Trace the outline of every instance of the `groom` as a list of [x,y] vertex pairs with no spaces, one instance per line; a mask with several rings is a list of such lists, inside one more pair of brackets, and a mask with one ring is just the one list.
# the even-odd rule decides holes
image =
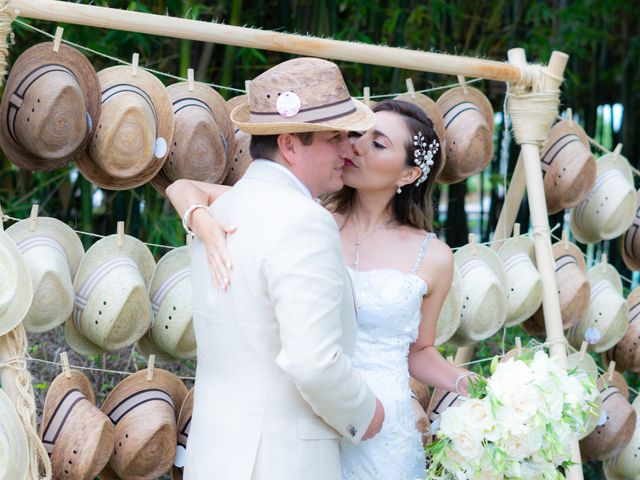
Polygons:
[[[371,129],[375,116],[367,107],[350,97],[337,65],[320,59],[298,58],[275,66],[252,81],[248,101],[234,109],[231,116],[237,127],[252,135],[251,152],[254,161],[243,178],[211,207],[213,215],[223,221],[233,221],[238,231],[227,238],[227,247],[233,266],[230,290],[217,292],[211,280],[204,244],[196,239],[192,252],[192,277],[194,285],[194,326],[199,349],[194,406],[185,469],[185,480],[331,480],[340,479],[339,437],[355,443],[373,436],[382,428],[384,409],[348,359],[356,340],[356,321],[350,281],[342,262],[338,231],[333,217],[313,200],[320,195],[342,188],[341,171],[352,150],[346,131]],[[210,213],[207,209],[194,210],[192,220]]]

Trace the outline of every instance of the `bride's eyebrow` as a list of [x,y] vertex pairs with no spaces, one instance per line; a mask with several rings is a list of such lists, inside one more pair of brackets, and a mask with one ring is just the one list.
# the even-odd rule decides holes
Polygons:
[[373,135],[374,137],[378,136],[382,136],[385,137],[393,146],[393,143],[391,139],[383,132],[380,132],[382,131],[375,129],[377,130],[373,130]]

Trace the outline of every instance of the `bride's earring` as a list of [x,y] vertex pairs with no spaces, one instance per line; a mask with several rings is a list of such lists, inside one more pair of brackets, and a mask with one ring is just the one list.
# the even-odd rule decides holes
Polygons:
[[400,186],[398,184],[397,188],[396,192],[398,193],[396,194],[401,194],[402,190]]

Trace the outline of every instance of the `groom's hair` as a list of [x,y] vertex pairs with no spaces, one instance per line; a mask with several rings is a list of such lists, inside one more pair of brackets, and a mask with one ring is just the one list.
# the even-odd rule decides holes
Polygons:
[[[250,143],[250,154],[253,159],[261,159],[274,160],[278,149],[277,141],[278,135],[252,135]],[[293,133],[292,135],[297,136],[300,140],[302,144],[307,146],[312,144],[314,136],[314,132],[305,132],[301,133]]]

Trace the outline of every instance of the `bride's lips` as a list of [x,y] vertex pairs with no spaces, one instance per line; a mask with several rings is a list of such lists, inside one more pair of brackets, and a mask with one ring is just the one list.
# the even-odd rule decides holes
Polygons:
[[345,159],[344,164],[345,167],[351,167],[358,168],[351,160],[347,159]]

